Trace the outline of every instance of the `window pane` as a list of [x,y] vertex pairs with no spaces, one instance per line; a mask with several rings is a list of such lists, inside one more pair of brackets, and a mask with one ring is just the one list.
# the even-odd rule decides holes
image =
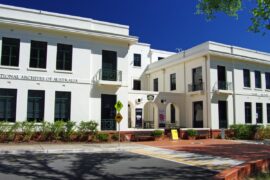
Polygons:
[[268,72],[265,73],[266,89],[270,89],[270,73]]
[[243,71],[244,81],[244,87],[250,87],[250,71],[248,69],[244,69]]
[[270,104],[267,104],[267,123],[270,123]]
[[16,116],[16,108],[17,90],[15,89],[0,89],[0,120],[2,121],[15,122]]
[[262,103],[256,103],[256,117],[257,123],[263,123],[263,114]]
[[261,88],[261,75],[260,71],[255,71],[255,87],[257,88]]
[[18,39],[11,38],[7,38],[3,37],[2,40],[2,50],[1,65],[10,66],[18,66],[19,62],[19,56],[20,40]]
[[57,45],[57,61],[56,66],[57,70],[66,70],[71,71],[72,69],[72,45],[58,44]]
[[35,121],[40,122],[44,120],[44,107],[45,95],[45,91],[33,90],[29,90],[28,92],[28,96],[27,113],[27,120],[30,121]]
[[141,90],[141,81],[139,80],[134,80],[133,83],[133,89],[136,90]]
[[247,102],[245,104],[245,123],[252,123],[252,110],[251,103]]
[[47,42],[35,41],[31,41],[31,48],[30,63],[30,67],[35,68],[44,68],[45,70],[46,66],[47,50]]
[[134,54],[134,66],[136,66],[140,67],[141,65],[141,54]]
[[158,78],[157,78],[153,80],[154,88],[153,89],[154,91],[158,91]]
[[66,121],[70,120],[70,115],[71,97],[71,93],[69,92],[56,92],[55,95],[55,121],[60,120]]
[[174,73],[175,74],[171,74],[170,77],[170,90],[176,90],[176,74]]

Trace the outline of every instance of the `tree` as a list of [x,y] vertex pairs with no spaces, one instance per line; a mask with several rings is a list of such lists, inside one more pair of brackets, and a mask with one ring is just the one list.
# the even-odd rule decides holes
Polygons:
[[[215,15],[219,12],[223,12],[229,16],[235,17],[238,18],[239,11],[246,9],[248,9],[251,14],[251,21],[252,23],[248,30],[256,33],[261,32],[265,33],[265,31],[270,30],[270,0],[199,0],[199,1],[196,8],[197,8],[197,14],[203,14],[205,15],[207,20],[211,20],[215,18],[216,17]],[[246,3],[252,3],[250,4],[254,6],[251,8],[246,8],[248,7],[243,5],[244,1]]]

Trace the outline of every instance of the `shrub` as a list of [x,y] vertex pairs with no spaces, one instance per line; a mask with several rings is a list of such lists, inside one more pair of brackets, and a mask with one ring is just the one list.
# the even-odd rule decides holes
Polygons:
[[40,132],[40,136],[41,136],[39,140],[43,140],[43,141],[47,140],[51,130],[51,123],[44,121],[40,124],[42,125],[37,125],[39,126],[39,130],[38,131]]
[[55,122],[52,124],[51,123],[50,129],[52,138],[51,136],[51,138],[55,140],[60,140],[61,138],[61,134],[62,136],[65,130],[65,122],[61,121],[57,121]]
[[108,141],[109,137],[109,134],[105,133],[98,133],[96,136],[97,139],[102,142]]
[[25,121],[21,123],[21,129],[24,135],[23,140],[24,141],[30,141],[35,132],[35,122],[31,122]]
[[12,141],[15,139],[16,132],[17,134],[20,127],[20,123],[19,122],[15,122],[14,124],[6,126],[8,127],[7,130],[7,140]]
[[234,131],[234,137],[237,139],[247,140],[254,139],[255,137],[255,135],[257,131],[260,127],[261,126],[255,125],[247,125],[240,124],[236,125],[231,125],[230,128],[231,129]]
[[119,139],[119,134],[115,133],[116,134],[112,134],[111,139],[115,141],[118,141]]
[[9,128],[9,126],[7,122],[0,122],[0,135],[1,141],[4,141],[6,137],[5,137]]
[[157,137],[161,137],[162,136],[164,132],[161,130],[155,130],[152,132],[152,136]]
[[64,136],[65,139],[70,140],[70,136],[75,132],[76,123],[72,121],[69,121],[65,123],[65,127]]
[[195,137],[197,135],[197,131],[193,129],[189,129],[185,132],[187,132],[188,137]]
[[89,133],[94,134],[98,131],[97,130],[98,123],[94,121],[81,121],[79,125],[78,130],[80,135],[83,136],[87,135]]

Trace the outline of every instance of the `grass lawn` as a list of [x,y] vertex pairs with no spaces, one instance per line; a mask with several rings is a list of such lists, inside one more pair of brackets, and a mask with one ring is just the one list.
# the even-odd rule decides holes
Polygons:
[[261,173],[257,175],[253,176],[247,179],[250,180],[270,180],[270,172],[266,172],[268,173]]

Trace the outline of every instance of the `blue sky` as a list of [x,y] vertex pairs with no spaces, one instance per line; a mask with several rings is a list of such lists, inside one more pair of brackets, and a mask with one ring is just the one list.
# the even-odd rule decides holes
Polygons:
[[238,19],[219,14],[215,20],[207,22],[204,16],[195,14],[196,8],[197,0],[52,0],[0,0],[0,4],[5,4],[18,6],[55,12],[91,18],[111,22],[123,24],[130,26],[130,34],[139,37],[141,42],[150,43],[152,48],[164,50],[175,51],[176,48],[186,49],[209,40],[253,49],[263,51],[270,52],[270,31],[265,35],[248,32],[247,29],[250,24],[249,15],[246,11],[242,11]]

